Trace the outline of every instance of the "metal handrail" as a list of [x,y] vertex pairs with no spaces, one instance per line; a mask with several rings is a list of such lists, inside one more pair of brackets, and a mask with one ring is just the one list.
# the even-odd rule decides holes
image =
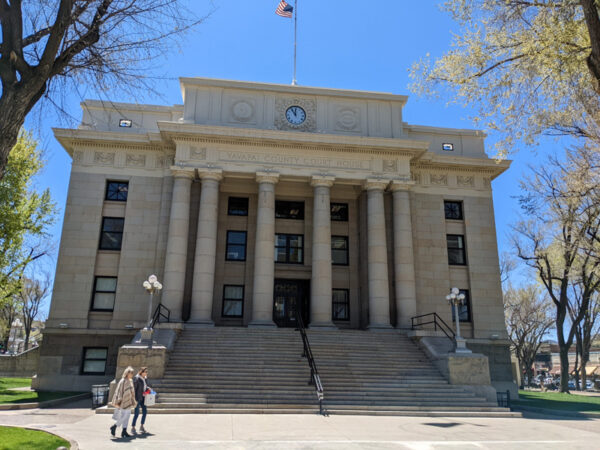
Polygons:
[[311,374],[309,381],[309,385],[314,385],[319,403],[319,410],[320,414],[323,414],[323,407],[322,403],[324,398],[324,393],[323,388],[314,358],[312,352],[301,315],[299,311],[296,311],[296,317],[298,326],[297,330],[300,332],[303,343],[303,352],[302,357],[306,357],[310,368]]
[[161,317],[167,321],[165,322],[170,322],[170,313],[171,315],[170,309],[160,303],[159,303],[156,308],[152,317],[151,323],[150,324],[150,328],[154,328],[155,325],[160,322]]
[[[434,312],[411,317],[411,329],[414,330],[421,326],[431,324],[433,323],[436,332],[438,328],[453,342],[455,342],[455,334],[451,327],[436,313]],[[432,317],[430,321],[423,322],[419,320],[426,317]]]

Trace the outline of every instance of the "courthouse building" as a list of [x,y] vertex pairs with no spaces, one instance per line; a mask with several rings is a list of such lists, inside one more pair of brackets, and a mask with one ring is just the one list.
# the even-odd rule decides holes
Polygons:
[[52,302],[41,352],[39,387],[79,390],[114,377],[118,349],[146,324],[149,298],[141,283],[154,272],[165,288],[153,301],[169,307],[172,322],[233,327],[294,327],[298,310],[310,328],[410,329],[412,316],[435,312],[449,324],[454,315],[445,297],[454,285],[465,293],[467,302],[459,311],[462,331],[471,347],[484,353],[508,353],[500,284],[491,181],[508,167],[508,161],[498,163],[485,154],[483,132],[412,125],[402,115],[407,96],[381,93],[182,77],[183,105],[163,106],[83,101],[83,118],[78,129],[55,129],[55,135],[73,161]]

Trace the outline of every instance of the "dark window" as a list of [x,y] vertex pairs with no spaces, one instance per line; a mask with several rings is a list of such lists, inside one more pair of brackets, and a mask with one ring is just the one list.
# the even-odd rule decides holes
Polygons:
[[332,264],[337,265],[348,265],[349,259],[348,240],[348,236],[331,236],[332,258]]
[[246,261],[246,231],[227,231],[227,237],[226,260],[229,261]]
[[466,265],[465,249],[464,242],[464,235],[452,235],[448,234],[447,237],[448,259],[448,263],[451,265]]
[[333,320],[349,320],[349,290],[345,289],[332,289],[332,314]]
[[[460,293],[464,294],[465,298],[464,303],[460,306],[458,306],[458,313],[460,322],[471,322],[471,317],[470,298],[468,290],[460,290]],[[452,320],[454,323],[456,319],[455,317],[455,313],[453,305],[452,308]]]
[[331,221],[348,221],[348,203],[331,203]]
[[304,202],[284,201],[275,201],[275,218],[285,219],[304,220]]
[[228,202],[228,215],[241,216],[248,216],[248,198],[229,197]]
[[107,357],[108,348],[83,348],[83,360],[81,373],[91,375],[104,375],[105,373]]
[[456,220],[463,220],[462,202],[458,201],[444,201],[445,219]]
[[275,262],[282,263],[299,264],[303,264],[303,235],[277,234],[275,242]]
[[127,201],[128,191],[128,182],[108,181],[106,191],[105,200],[118,201]]
[[104,250],[121,250],[122,241],[124,224],[124,218],[116,218],[104,217],[102,223],[102,229],[99,249]]
[[92,310],[112,311],[114,308],[115,297],[116,293],[117,279],[116,277],[95,277],[94,286],[94,290],[92,302]]
[[243,309],[244,289],[244,285],[224,285],[223,298],[222,317],[243,317]]

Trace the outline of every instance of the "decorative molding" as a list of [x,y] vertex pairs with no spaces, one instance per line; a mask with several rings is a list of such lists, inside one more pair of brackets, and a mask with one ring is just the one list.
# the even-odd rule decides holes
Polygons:
[[417,172],[411,172],[411,178],[414,182],[416,184],[421,184],[421,174]]
[[[277,130],[313,132],[317,130],[316,123],[316,99],[289,97],[280,97],[275,99],[275,121],[274,125]],[[306,113],[306,119],[301,125],[293,125],[288,122],[285,116],[285,114],[288,108],[296,105],[302,107]]]
[[249,102],[245,100],[238,100],[233,102],[231,106],[231,116],[235,121],[245,123],[251,121],[254,115],[254,106]]
[[485,188],[491,188],[491,182],[489,177],[483,177],[483,184]]
[[386,172],[397,172],[398,169],[397,160],[383,160],[383,171]]
[[330,188],[334,185],[335,178],[334,176],[326,175],[316,175],[311,177],[310,185],[313,187],[326,187]]
[[174,161],[174,158],[170,156],[162,156],[156,158],[155,167],[158,168],[166,168],[172,166]]
[[184,168],[176,166],[171,166],[170,169],[173,176],[173,177],[178,178],[186,178],[192,181],[195,177],[195,170],[193,169]]
[[474,177],[472,176],[464,176],[458,175],[457,178],[457,182],[458,186],[473,187],[474,185]]
[[100,165],[106,166],[110,166],[114,165],[115,159],[115,153],[111,152],[95,152],[94,155],[94,163]]
[[388,185],[389,185],[390,181],[389,179],[375,178],[368,178],[364,181],[363,185],[364,189],[369,190],[385,190]]
[[207,149],[205,148],[199,148],[191,145],[190,150],[190,159],[193,160],[205,160],[206,158]]
[[401,191],[409,191],[415,184],[415,182],[411,180],[392,180],[391,184],[390,185],[390,189],[392,192]]
[[210,170],[202,169],[198,169],[198,174],[199,178],[203,181],[206,180],[221,181],[223,177],[222,170],[220,169],[208,169]]
[[360,112],[359,108],[346,106],[338,106],[336,114],[336,126],[338,130],[345,131],[355,131],[359,130],[360,126]]
[[256,172],[256,182],[260,184],[261,183],[265,183],[276,184],[279,180],[279,173],[272,171],[263,171],[259,172]]
[[93,148],[115,150],[131,150],[140,151],[159,152],[163,152],[166,150],[170,150],[175,151],[175,147],[170,145],[156,145],[138,144],[134,142],[130,143],[116,142],[102,142],[86,140],[81,140],[73,144],[74,147],[81,148]]
[[73,153],[72,160],[73,164],[80,164],[83,160],[83,152],[81,151],[74,151]]
[[126,156],[126,164],[124,164],[128,167],[145,167],[146,163],[146,155],[128,154]]
[[446,174],[430,174],[430,183],[433,185],[447,185],[448,183],[448,178]]

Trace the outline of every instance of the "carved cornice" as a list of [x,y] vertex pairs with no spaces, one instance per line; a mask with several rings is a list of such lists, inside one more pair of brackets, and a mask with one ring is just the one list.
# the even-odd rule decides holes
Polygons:
[[334,176],[324,175],[317,175],[311,177],[310,184],[313,187],[326,187],[330,188],[334,185],[335,178]]

